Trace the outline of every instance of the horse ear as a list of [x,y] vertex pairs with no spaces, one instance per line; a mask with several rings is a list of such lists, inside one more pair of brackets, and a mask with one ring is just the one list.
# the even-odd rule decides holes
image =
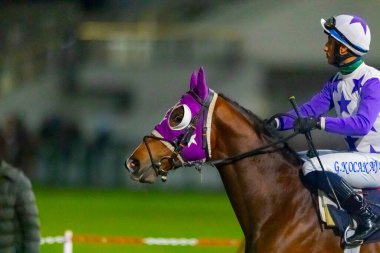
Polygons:
[[201,99],[205,99],[207,97],[208,93],[208,87],[206,81],[205,75],[203,67],[201,67],[198,72],[197,81],[196,92]]
[[196,71],[194,71],[191,76],[190,81],[190,90],[194,90],[197,84],[197,75]]

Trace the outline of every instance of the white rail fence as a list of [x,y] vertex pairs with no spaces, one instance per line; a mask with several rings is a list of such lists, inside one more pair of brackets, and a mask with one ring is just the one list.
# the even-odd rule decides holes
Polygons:
[[151,245],[174,246],[196,246],[219,247],[229,247],[242,248],[242,240],[238,239],[230,238],[166,238],[144,237],[109,236],[89,235],[74,235],[71,230],[66,230],[63,236],[50,236],[41,238],[41,245],[50,244],[63,244],[63,253],[73,253],[73,246],[74,242],[76,243],[99,244],[113,244],[136,245]]

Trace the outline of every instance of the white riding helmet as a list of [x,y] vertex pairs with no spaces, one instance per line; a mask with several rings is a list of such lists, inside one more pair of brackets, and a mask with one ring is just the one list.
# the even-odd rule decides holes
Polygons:
[[333,37],[349,48],[353,53],[359,56],[366,54],[369,50],[370,43],[371,39],[371,35],[369,27],[366,22],[361,17],[350,15],[340,15],[329,18],[328,20],[321,19],[321,24],[325,32]]

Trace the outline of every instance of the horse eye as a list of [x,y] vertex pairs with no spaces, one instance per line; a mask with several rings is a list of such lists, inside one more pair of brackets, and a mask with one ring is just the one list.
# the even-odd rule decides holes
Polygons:
[[175,115],[174,120],[175,123],[178,124],[182,121],[183,117],[183,115],[181,114],[177,114],[179,115]]
[[182,121],[184,116],[184,110],[182,106],[180,107],[176,107],[178,108],[174,109],[170,116],[169,123],[171,127],[175,127],[179,125]]
[[184,104],[174,108],[169,117],[168,124],[169,122],[169,127],[173,130],[181,130],[188,126],[190,123],[192,117],[191,115],[191,111],[187,105]]

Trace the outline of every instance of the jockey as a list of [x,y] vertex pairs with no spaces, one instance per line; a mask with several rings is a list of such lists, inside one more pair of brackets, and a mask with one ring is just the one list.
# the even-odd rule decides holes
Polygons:
[[[329,196],[334,199],[334,195],[326,178],[327,174],[340,205],[357,221],[357,227],[354,235],[345,239],[348,245],[359,245],[367,238],[380,229],[380,216],[373,211],[362,196],[356,193],[353,188],[375,188],[380,187],[380,72],[376,69],[365,64],[362,58],[369,50],[371,37],[369,28],[366,22],[360,17],[351,15],[338,15],[325,20],[321,18],[321,25],[328,37],[324,50],[328,63],[338,68],[338,72],[327,81],[322,90],[299,108],[301,117],[295,120],[285,116],[275,119],[276,127],[280,130],[286,130],[292,128],[302,133],[306,133],[315,128],[331,133],[344,136],[348,147],[348,151],[322,155],[320,159],[326,174],[324,173],[316,157],[312,158],[303,164],[303,171],[306,182],[325,192]],[[323,116],[334,107],[338,117]],[[289,114],[296,115],[293,109]]]

